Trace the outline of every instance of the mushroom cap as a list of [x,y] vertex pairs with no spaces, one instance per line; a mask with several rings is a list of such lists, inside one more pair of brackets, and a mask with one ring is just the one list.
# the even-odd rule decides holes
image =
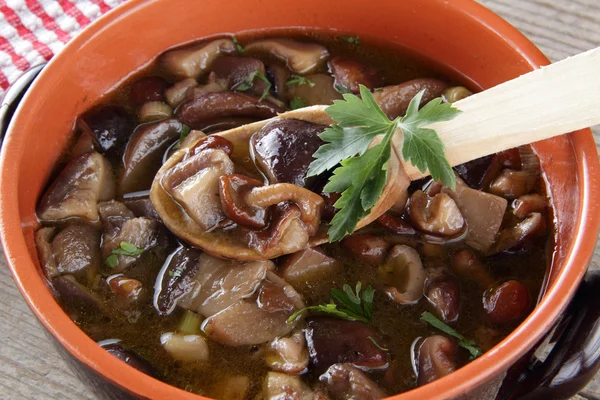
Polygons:
[[[161,177],[176,164],[180,162],[201,139],[200,138],[183,146],[166,161],[158,172],[153,182],[150,192],[151,201],[167,227],[181,239],[193,245],[214,256],[228,258],[243,261],[259,260],[267,258],[273,258],[300,250],[301,248],[290,249],[289,246],[276,246],[267,253],[263,254],[251,248],[237,236],[232,236],[229,232],[217,231],[206,232],[197,225],[165,190],[160,183]],[[267,124],[277,119],[292,118],[319,124],[329,125],[333,122],[325,111],[326,106],[314,106],[279,114],[277,117],[238,127],[212,136],[219,136],[226,139],[233,144],[233,152],[229,155],[235,165],[251,172],[255,168],[249,156],[249,146],[251,136]],[[379,201],[373,208],[370,214],[358,222],[356,230],[362,228],[375,220],[391,207],[398,198],[404,195],[410,181],[399,161],[400,157],[392,155],[389,162],[388,173],[388,180]],[[322,223],[318,231],[302,248],[311,247],[328,242],[327,225]]]

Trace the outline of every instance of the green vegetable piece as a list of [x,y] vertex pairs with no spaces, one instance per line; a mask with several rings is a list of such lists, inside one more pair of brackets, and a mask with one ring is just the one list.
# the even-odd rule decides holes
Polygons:
[[307,106],[305,103],[300,97],[296,96],[290,102],[290,108],[293,110],[306,107]]
[[200,331],[200,327],[203,320],[202,316],[190,310],[186,310],[181,319],[177,329],[181,332],[185,334],[198,334]]
[[342,94],[352,94],[352,91],[344,86],[339,84],[335,84],[334,87],[334,89],[338,92]]
[[231,39],[235,46],[237,50],[240,54],[244,53],[244,47],[239,43],[238,39],[234,36],[233,35]]
[[118,265],[119,259],[118,261],[118,256],[115,254],[111,254],[105,259],[105,263],[110,269],[114,268]]
[[256,77],[264,82],[265,82],[266,86],[259,100],[262,101],[269,93],[272,86],[270,82],[262,72],[256,70],[248,75],[242,82],[233,87],[234,90],[239,91],[246,91],[252,87],[254,81]]
[[462,335],[454,329],[450,327],[436,317],[432,314],[428,312],[423,312],[421,316],[421,320],[425,321],[434,327],[449,335],[454,337],[459,340],[458,344],[469,351],[471,356],[470,357],[471,360],[476,358],[482,355],[482,351],[477,347],[475,342],[467,339]]
[[298,85],[296,86],[305,85],[309,85],[310,87],[314,87],[315,83],[311,80],[303,76],[294,74],[291,77],[285,84],[287,86]]
[[[433,122],[450,120],[461,112],[437,98],[418,110],[424,91],[422,91],[413,98],[404,117],[389,120],[377,104],[368,88],[360,84],[360,98],[352,94],[343,94],[343,100],[335,100],[333,104],[324,110],[337,123],[330,126],[319,136],[325,142],[313,155],[314,159],[309,166],[307,176],[318,175],[337,166],[323,191],[341,193],[341,198],[333,205],[339,210],[332,220],[328,233],[330,242],[339,241],[347,234],[353,232],[358,221],[368,215],[380,196],[387,180],[387,167],[391,152],[391,139],[398,130],[404,134],[402,156],[405,161],[409,161],[423,172],[429,170],[433,179],[441,181],[444,185],[454,188],[456,183],[453,171],[445,157],[445,147],[434,130],[421,128]],[[370,148],[370,144],[378,136],[382,136],[380,143]]]
[[[299,315],[305,311],[317,311],[330,314],[343,319],[354,320],[360,321],[365,323],[369,322],[372,316],[372,304],[374,289],[369,285],[364,291],[361,299],[360,294],[362,285],[359,281],[356,286],[355,292],[353,292],[351,287],[345,283],[342,291],[338,289],[332,289],[330,292],[332,299],[329,304],[324,305],[310,306],[296,312],[286,321],[289,323],[293,322]],[[337,301],[340,305],[339,307],[333,300]]]
[[368,336],[368,339],[378,348],[383,351],[389,351],[389,349],[383,347],[376,342],[376,341],[372,336]]
[[360,38],[357,36],[339,36],[339,40],[340,39],[347,42],[347,43],[354,44],[358,46],[360,45]]

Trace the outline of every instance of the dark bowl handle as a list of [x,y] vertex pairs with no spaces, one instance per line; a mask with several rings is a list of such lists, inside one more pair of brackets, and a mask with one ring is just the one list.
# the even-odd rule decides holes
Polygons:
[[25,93],[45,65],[45,63],[34,66],[22,74],[6,91],[0,102],[0,146],[1,146],[10,122],[19,103]]
[[600,271],[589,271],[570,304],[553,331],[550,341],[554,346],[543,362],[535,358],[529,364],[516,381],[511,384],[511,388],[505,396],[499,396],[504,399],[535,400],[552,400],[569,399],[581,391],[594,377],[600,368]]

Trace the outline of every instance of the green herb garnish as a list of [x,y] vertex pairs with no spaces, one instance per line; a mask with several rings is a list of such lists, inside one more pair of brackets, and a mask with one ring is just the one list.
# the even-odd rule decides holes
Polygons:
[[315,83],[311,80],[303,76],[294,74],[291,77],[285,84],[287,86],[298,85],[296,86],[305,85],[309,85],[310,87],[314,87]]
[[261,102],[269,93],[272,86],[270,82],[266,77],[261,71],[256,70],[248,75],[243,81],[231,88],[237,91],[246,91],[252,87],[254,82],[255,78],[257,78],[264,82],[267,85],[259,99]]
[[428,312],[423,312],[420,319],[426,322],[445,333],[458,339],[459,341],[459,345],[469,351],[471,355],[470,360],[478,357],[482,354],[481,350],[477,347],[475,342],[467,339],[455,330],[447,325],[432,314]]
[[383,351],[389,351],[389,349],[383,347],[376,342],[376,341],[372,336],[368,336],[368,339],[378,348]]
[[191,130],[188,126],[184,124],[180,133],[179,143],[180,147],[181,145],[185,139],[189,134]]
[[239,43],[238,39],[234,36],[233,35],[231,39],[234,44],[236,48],[239,53],[244,53],[244,47]]
[[[337,289],[333,289],[329,292],[332,298],[328,304],[307,307],[296,312],[288,318],[287,322],[291,324],[299,315],[305,311],[317,311],[327,313],[343,319],[353,320],[357,320],[365,323],[369,322],[372,317],[372,307],[374,290],[369,284],[361,294],[362,283],[358,281],[354,293],[350,286],[346,284],[343,287],[343,292]],[[341,305],[336,304],[334,300]]]
[[290,108],[293,110],[306,107],[306,105],[305,103],[300,97],[296,96],[290,102]]
[[339,36],[339,40],[340,39],[348,43],[357,45],[358,47],[360,44],[360,38],[357,36]]
[[[424,91],[419,92],[410,102],[405,116],[390,120],[376,103],[370,90],[360,84],[360,97],[352,94],[343,94],[344,100],[337,100],[324,110],[336,123],[327,128],[319,136],[325,143],[313,155],[314,159],[309,167],[307,176],[316,176],[341,164],[335,169],[323,191],[341,193],[341,198],[333,205],[339,210],[333,218],[328,232],[330,242],[339,241],[348,233],[353,232],[359,220],[365,217],[376,203],[382,192],[387,180],[387,169],[391,151],[391,141],[394,134],[399,130],[403,135],[402,157],[423,172],[428,170],[434,180],[439,180],[446,186],[454,188],[456,183],[453,171],[445,157],[445,147],[435,131],[421,127],[435,122],[451,120],[461,112],[437,97],[418,110]],[[370,148],[371,143],[377,136],[382,136],[380,143]]]
[[123,255],[133,257],[140,255],[144,252],[144,250],[136,247],[136,246],[128,242],[122,241],[119,248],[113,249],[111,253],[105,260],[105,264],[111,268],[115,268],[118,264],[119,260],[118,259],[118,255]]
[[335,84],[334,87],[334,89],[338,92],[342,94],[352,94],[352,91],[347,88],[344,86],[339,84]]

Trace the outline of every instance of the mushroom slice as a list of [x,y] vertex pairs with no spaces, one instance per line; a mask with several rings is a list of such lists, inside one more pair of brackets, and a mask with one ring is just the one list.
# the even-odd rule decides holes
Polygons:
[[370,264],[377,265],[383,263],[390,247],[389,243],[381,237],[367,234],[353,234],[343,239],[342,244],[347,251],[354,257],[359,260]]
[[247,53],[257,52],[260,53],[268,53],[287,63],[288,68],[294,72],[300,74],[305,74],[310,73],[322,66],[327,58],[329,57],[329,53],[325,47],[315,43],[298,42],[294,40],[281,38],[259,40],[244,46]]
[[466,244],[480,251],[487,251],[491,247],[495,240],[503,220],[505,211],[507,206],[507,200],[501,197],[470,188],[458,178],[456,188],[452,190],[446,187],[442,188],[442,193],[446,193],[454,200],[466,222],[468,232],[465,240]]
[[425,339],[421,345],[418,352],[418,363],[417,384],[421,386],[447,375],[457,369],[455,358],[457,351],[457,345],[451,340],[444,336],[436,335]]
[[110,339],[99,342],[97,343],[109,353],[132,367],[150,376],[160,379],[161,375],[155,367],[146,360],[131,350],[124,347],[120,344],[120,340]]
[[322,375],[320,376],[319,380],[327,385],[328,391],[334,398],[345,400],[375,400],[384,398],[387,396],[381,388],[365,374],[357,368],[350,364],[334,364]]
[[280,275],[288,282],[296,287],[302,287],[318,281],[326,277],[331,277],[341,269],[341,265],[339,261],[326,255],[318,246],[301,250],[289,256],[283,264],[279,268]]
[[[104,260],[111,255],[112,251],[120,247],[121,243],[125,242],[145,251],[157,245],[158,241],[159,227],[156,220],[141,217],[117,221],[112,228],[112,230],[105,229],[102,240],[102,255]],[[118,254],[118,264],[110,270],[115,273],[121,272],[139,259],[141,255],[133,256]]]
[[528,215],[534,212],[540,213],[544,213],[546,209],[547,205],[547,199],[543,196],[539,194],[527,194],[520,197],[514,200],[512,204],[513,210],[514,215],[520,218],[524,218]]
[[236,47],[231,39],[222,38],[205,43],[168,51],[160,57],[160,63],[167,71],[178,78],[198,78],[208,70],[219,55],[223,53],[227,54],[236,52]]
[[298,400],[313,400],[314,396],[313,391],[297,376],[293,376],[277,372],[268,372],[266,379],[264,393],[264,398],[267,400],[285,400],[289,399]]
[[194,220],[203,231],[209,231],[216,228],[225,218],[220,206],[219,193],[219,178],[226,174],[231,174],[234,169],[233,163],[224,151],[216,149],[207,149],[201,151],[177,164],[163,175],[160,181],[163,187],[185,210],[188,216]]
[[329,62],[329,67],[335,79],[335,87],[340,87],[355,94],[359,92],[359,85],[363,85],[370,89],[374,89],[382,85],[382,81],[378,75],[376,68],[365,65],[357,61],[335,56]]
[[272,261],[257,261],[246,263],[242,263],[216,258],[206,254],[202,254],[199,259],[195,279],[195,288],[185,297],[180,300],[180,306],[201,314],[206,317],[214,315],[241,300],[249,297],[256,293],[260,285],[265,278],[268,270],[274,268]]
[[[215,74],[217,79],[220,79],[226,82],[226,87],[233,90],[246,81],[251,74],[259,72],[264,76],[265,72],[265,67],[262,61],[256,58],[223,56],[217,59],[214,63],[211,69]],[[250,88],[246,89],[250,94],[257,95],[261,95],[267,87],[266,83],[259,79],[254,79]]]
[[290,202],[295,204],[300,211],[302,221],[305,226],[309,236],[313,236],[318,230],[324,202],[320,196],[306,189],[292,184],[284,183],[262,186],[259,181],[238,174],[222,175],[219,182],[221,204],[226,215],[236,223],[254,228],[262,228],[265,224],[265,212],[259,212],[282,202]]
[[432,307],[435,314],[443,321],[448,324],[453,324],[458,320],[462,301],[460,281],[455,275],[443,268],[429,268],[424,291],[425,296]]
[[58,276],[52,279],[52,287],[59,293],[62,305],[66,306],[66,310],[74,311],[77,316],[80,312],[84,314],[88,312],[103,315],[106,310],[102,301],[98,295],[77,281],[77,279],[71,275],[64,275]]
[[210,92],[208,93],[203,93],[181,104],[176,111],[177,118],[192,129],[202,129],[213,124],[219,118],[247,117],[263,119],[272,117],[285,110],[268,101],[261,101],[257,98],[243,93],[235,92]]
[[544,217],[539,213],[532,213],[525,219],[514,226],[503,229],[498,236],[496,241],[489,251],[490,254],[494,254],[505,251],[517,248],[520,245],[528,238],[532,238],[544,234],[546,230],[546,222]]
[[291,183],[298,186],[312,188],[316,179],[306,177],[309,165],[313,160],[313,155],[324,142],[318,136],[325,130],[326,126],[296,119],[284,119],[270,122],[252,136],[250,140],[251,155],[256,165],[267,178],[270,183]]
[[91,281],[97,270],[101,264],[100,255],[100,232],[86,224],[77,223],[79,224],[69,224],[56,235],[52,242],[52,249],[56,262],[56,266],[59,274],[72,274],[78,277],[84,277],[87,282]]
[[162,346],[174,359],[185,362],[202,361],[208,361],[209,357],[209,349],[205,339],[201,335],[189,334],[187,335],[179,333],[169,332],[161,335],[160,340]]
[[74,159],[64,168],[58,177],[44,194],[41,200],[38,210],[38,218],[44,222],[58,221],[74,217],[78,217],[94,222],[98,220],[98,202],[108,200],[114,197],[115,191],[115,183],[112,168],[102,155],[92,151]]
[[115,200],[111,200],[107,202],[98,203],[98,209],[101,219],[103,223],[108,223],[111,219],[116,218],[134,218],[135,216],[133,212],[123,203]]
[[459,233],[462,229],[465,223],[464,219],[455,201],[448,195],[444,193],[439,193],[432,197],[430,197],[421,190],[417,190],[413,194],[408,205],[408,214],[412,223],[422,231],[436,235],[445,236],[453,236]]
[[379,269],[379,276],[385,285],[385,291],[391,299],[401,304],[414,304],[423,296],[423,292],[426,274],[419,255],[417,251],[410,247],[405,245],[397,245],[392,248],[386,261]]
[[298,97],[307,105],[327,105],[332,104],[334,100],[342,99],[343,97],[341,93],[337,90],[336,90],[334,78],[327,74],[318,73],[320,74],[315,74],[307,75],[306,78],[312,82],[312,85],[296,85],[288,86],[288,96],[291,98]]
[[267,345],[265,350],[264,357],[266,363],[271,369],[278,372],[282,372],[294,375],[300,375],[306,371],[309,363],[309,356],[304,335],[301,331],[297,331],[288,337],[276,338]]
[[271,271],[266,273],[266,279],[260,284],[256,295],[238,301],[222,311],[206,319],[202,325],[202,329],[208,338],[229,346],[252,345],[264,343],[288,334],[294,327],[294,323],[287,323],[287,319],[297,310],[303,308],[304,304],[299,295],[292,286],[288,284]]
[[172,142],[180,136],[184,127],[182,123],[175,119],[167,119],[138,126],[135,130],[127,145],[123,158],[124,170],[120,180],[119,189],[120,194],[144,190],[149,189],[154,176],[160,167],[162,156]]
[[435,98],[440,96],[447,85],[440,80],[428,78],[417,78],[419,79],[410,80],[394,86],[388,86],[384,87],[380,90],[373,93],[373,97],[384,113],[391,119],[396,118],[405,114],[409,104],[413,97],[422,90],[426,90],[420,103],[423,105]]
[[130,135],[134,127],[134,120],[123,108],[116,106],[101,106],[93,108],[77,118],[77,125],[85,134],[90,136],[101,153],[113,152],[121,147]]
[[55,234],[56,228],[54,227],[42,227],[35,234],[35,240],[39,261],[45,276],[48,280],[52,280],[55,277],[61,275],[59,273],[51,246],[52,240]]

